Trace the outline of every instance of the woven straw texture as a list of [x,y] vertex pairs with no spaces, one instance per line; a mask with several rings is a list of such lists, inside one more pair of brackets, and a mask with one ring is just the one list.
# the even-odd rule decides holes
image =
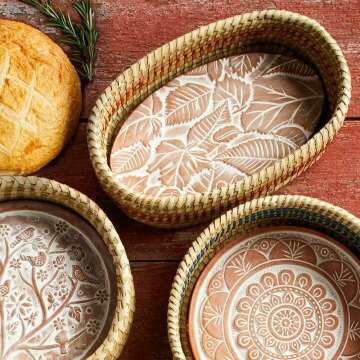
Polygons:
[[113,225],[104,212],[91,200],[83,194],[73,189],[66,185],[48,179],[35,177],[16,177],[4,176],[0,178],[0,202],[15,199],[35,199],[55,203],[69,208],[75,211],[91,224],[99,234],[104,241],[112,256],[116,271],[117,285],[117,302],[114,317],[108,334],[103,342],[93,354],[86,359],[88,360],[108,360],[117,359],[121,353],[126,342],[132,322],[135,309],[135,302],[134,287],[129,262],[123,245]]
[[188,306],[193,288],[202,271],[218,250],[233,238],[235,234],[241,234],[258,227],[272,225],[291,225],[307,227],[316,230],[333,237],[345,244],[356,254],[360,256],[360,220],[346,211],[340,208],[319,200],[302,196],[280,195],[282,196],[270,196],[253,200],[231,210],[215,220],[193,243],[179,266],[172,285],[168,308],[168,333],[171,349],[175,360],[193,359],[187,335]]
[[[228,209],[248,200],[271,193],[300,174],[318,159],[341,127],[348,109],[351,88],[349,69],[341,51],[334,39],[315,21],[303,16],[285,11],[270,10],[241,15],[204,26],[172,41],[152,52],[124,72],[109,86],[98,100],[92,112],[88,127],[88,143],[91,159],[97,176],[102,187],[129,216],[137,220],[151,225],[165,227],[178,227],[190,225],[213,218]],[[303,146],[282,160],[256,174],[246,177],[241,181],[211,192],[185,196],[174,197],[152,198],[140,193],[134,193],[122,185],[118,184],[108,164],[109,156],[114,138],[130,112],[148,96],[170,80],[196,66],[224,57],[250,51],[263,51],[298,55],[317,69],[323,81],[327,97],[326,124]]]

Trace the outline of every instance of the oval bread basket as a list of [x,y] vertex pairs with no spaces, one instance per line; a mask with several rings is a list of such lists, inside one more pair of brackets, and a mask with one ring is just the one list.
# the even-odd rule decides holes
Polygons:
[[[345,59],[335,40],[315,21],[301,15],[285,11],[270,10],[241,15],[204,26],[172,41],[152,52],[124,72],[109,86],[98,100],[92,112],[88,127],[88,143],[92,164],[102,187],[129,216],[141,222],[160,227],[180,227],[198,223],[214,217],[240,203],[272,192],[296,177],[317,160],[342,126],[348,108],[350,97],[350,73]],[[255,174],[211,192],[156,198],[147,196],[142,193],[131,191],[125,186],[119,184],[109,166],[109,157],[114,139],[120,128],[132,110],[151,94],[172,79],[197,66],[228,56],[259,50],[286,54],[294,53],[316,68],[324,84],[327,100],[327,108],[324,115],[326,121],[318,132],[306,143],[288,156]]]
[[[283,227],[301,227],[337,240],[347,246],[359,259],[360,249],[360,220],[346,211],[340,208],[319,200],[302,196],[270,196],[253,200],[231,210],[215,220],[193,243],[179,266],[172,285],[168,307],[168,335],[173,357],[177,360],[193,359],[188,332],[189,306],[195,285],[206,266],[225,245],[230,243],[236,234],[237,239],[241,236],[245,236],[248,232],[276,225]],[[330,254],[324,254],[324,261],[328,261]],[[321,247],[316,249],[321,255]],[[281,269],[288,269],[283,264]],[[226,291],[222,288],[216,291]],[[215,349],[210,345],[208,349]],[[275,245],[279,243],[275,240]],[[323,358],[328,358],[325,354]],[[284,358],[280,356],[276,358]]]
[[[85,359],[103,359],[118,359],[127,340],[133,318],[133,314],[135,309],[135,300],[133,280],[128,259],[125,250],[117,233],[113,225],[106,215],[95,203],[82,193],[73,189],[66,185],[48,179],[35,177],[20,177],[4,176],[0,178],[0,202],[7,202],[10,200],[40,200],[44,202],[57,204],[70,209],[77,213],[93,227],[104,242],[112,257],[115,270],[115,292],[116,296],[114,313],[108,333],[102,338],[105,338],[92,354]],[[81,256],[81,251],[79,254],[73,256]]]

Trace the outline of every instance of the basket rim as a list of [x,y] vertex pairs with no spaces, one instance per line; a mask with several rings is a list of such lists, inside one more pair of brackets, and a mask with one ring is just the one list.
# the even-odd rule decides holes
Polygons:
[[107,335],[93,353],[86,358],[86,360],[96,360],[100,358],[117,359],[120,355],[126,342],[132,324],[135,307],[135,294],[134,285],[129,262],[124,247],[114,226],[103,210],[92,200],[87,196],[79,191],[65,184],[42,177],[32,176],[0,176],[0,202],[25,199],[42,201],[59,205],[69,209],[75,212],[98,233],[112,257],[114,266],[116,273],[116,305],[110,328]]
[[[236,193],[245,188],[249,188],[250,184],[257,183],[263,179],[270,179],[284,169],[294,170],[295,166],[291,160],[308,157],[310,149],[320,153],[331,141],[343,124],[344,118],[349,106],[351,89],[350,71],[340,47],[330,34],[315,20],[293,12],[282,10],[263,10],[244,14],[217,21],[192,31],[171,41],[148,54],[119,75],[106,89],[97,101],[91,112],[89,119],[87,131],[87,138],[91,161],[100,184],[111,197],[119,195],[128,202],[135,201],[142,204],[147,208],[171,211],[180,209],[186,204],[187,206],[200,203],[205,203],[219,197],[229,189]],[[235,21],[247,23],[261,22],[266,20],[275,20],[279,22],[291,21],[306,26],[307,31],[312,31],[322,38],[334,55],[336,66],[341,72],[340,86],[342,90],[338,97],[336,107],[325,125],[318,131],[304,144],[286,157],[277,161],[270,166],[233,184],[226,185],[221,188],[207,192],[194,194],[184,194],[176,196],[167,196],[156,198],[132,190],[116,181],[115,176],[108,163],[106,150],[102,148],[100,139],[101,123],[104,113],[111,116],[110,123],[114,122],[119,107],[114,105],[114,100],[122,90],[122,86],[127,84],[126,79],[133,79],[133,74],[142,69],[146,69],[151,59],[158,58],[162,53],[168,50],[167,45],[182,43],[202,32],[212,33],[216,32],[216,28],[225,24],[230,25]],[[130,101],[126,99],[125,105]],[[291,177],[284,181],[291,180]]]
[[307,209],[327,216],[347,225],[354,231],[360,234],[360,219],[346,210],[340,207],[319,199],[301,195],[274,195],[252,200],[245,203],[228,211],[216,219],[205,229],[201,233],[191,245],[184,256],[178,267],[171,287],[168,305],[167,319],[168,331],[168,338],[174,360],[182,360],[193,359],[185,356],[181,340],[180,329],[182,297],[182,290],[187,287],[188,279],[188,275],[194,262],[200,259],[199,264],[202,264],[202,259],[206,253],[210,251],[208,246],[213,238],[221,233],[220,237],[217,241],[221,243],[230,227],[241,219],[263,210],[280,208],[303,209]]

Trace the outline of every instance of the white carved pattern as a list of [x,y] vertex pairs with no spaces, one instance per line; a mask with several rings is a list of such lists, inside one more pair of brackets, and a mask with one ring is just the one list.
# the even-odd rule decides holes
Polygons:
[[[130,189],[154,197],[212,191],[263,169],[288,155],[308,140],[315,129],[322,110],[324,95],[320,80],[311,68],[298,60],[278,55],[260,54],[254,53],[225,58],[199,67],[171,81],[144,100],[123,124],[115,141],[110,159],[111,167],[118,181]],[[141,168],[137,166],[124,167],[118,165],[137,147],[143,147],[147,149],[140,158]],[[133,182],[134,177],[139,179]]]

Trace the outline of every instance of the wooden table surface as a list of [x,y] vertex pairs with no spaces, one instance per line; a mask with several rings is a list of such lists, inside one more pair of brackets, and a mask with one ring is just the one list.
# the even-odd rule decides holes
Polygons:
[[[359,64],[360,46],[359,40],[360,0],[184,0],[92,0],[96,13],[100,37],[98,45],[99,52],[95,81],[84,88],[84,106],[82,118],[77,133],[61,155],[37,174],[65,183],[87,194],[103,208],[115,225],[125,246],[131,265],[135,283],[137,309],[131,334],[121,359],[170,359],[171,355],[166,332],[166,313],[170,287],[179,262],[192,242],[206,225],[175,231],[155,229],[128,219],[101,190],[90,163],[86,141],[86,119],[94,102],[108,84],[122,71],[152,50],[172,39],[197,27],[219,19],[254,10],[267,9],[286,9],[307,15],[319,21],[339,43],[349,63],[353,81],[352,102],[345,126],[320,161],[304,174],[283,189],[279,193],[308,195],[319,198],[340,206],[360,217],[360,68]],[[57,34],[46,26],[46,20],[30,7],[16,0],[0,0],[0,16],[25,21],[41,29],[57,40]],[[65,7],[71,0],[63,0],[59,4]]]

